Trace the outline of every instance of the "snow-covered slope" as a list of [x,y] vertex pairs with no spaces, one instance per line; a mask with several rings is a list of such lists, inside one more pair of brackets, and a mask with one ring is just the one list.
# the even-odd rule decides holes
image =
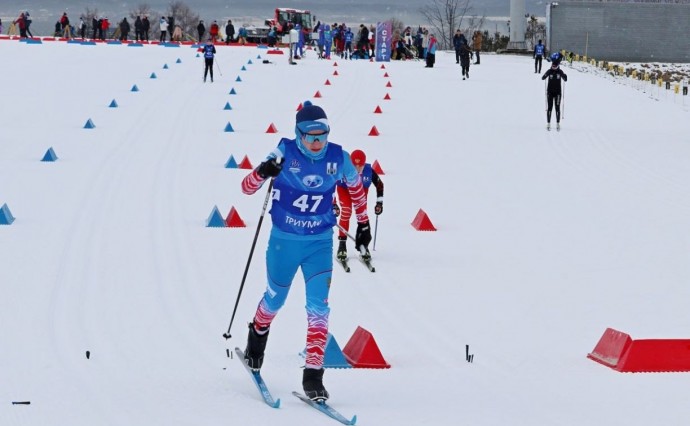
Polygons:
[[[300,358],[306,329],[303,282],[299,277],[271,332],[263,374],[274,394],[284,402],[278,411],[265,407],[237,360],[228,358],[226,350],[244,346],[247,324],[264,289],[264,253],[270,220],[264,221],[229,341],[221,338],[228,325],[266,192],[245,197],[238,186],[246,170],[223,168],[230,155],[257,164],[285,136],[293,136],[295,108],[307,98],[324,107],[332,125],[331,140],[350,150],[361,148],[384,169],[385,211],[378,219],[374,275],[355,262],[349,275],[336,267],[331,293],[331,331],[342,348],[359,325],[372,333],[391,369],[328,370],[324,379],[333,405],[363,425],[526,425],[683,424],[690,413],[686,399],[690,387],[685,374],[619,374],[585,358],[608,326],[641,338],[687,338],[689,333],[690,182],[688,101],[678,96],[657,97],[591,73],[568,68],[562,132],[545,132],[544,85],[527,57],[484,55],[463,82],[452,53],[439,52],[435,69],[426,69],[421,62],[372,63],[361,61],[320,61],[312,53],[293,67],[284,55],[268,55],[265,49],[219,46],[215,83],[202,83],[202,63],[192,48],[85,46],[46,42],[38,46],[0,40],[2,111],[0,115],[0,205],[6,203],[17,221],[0,229],[0,425],[119,425],[334,424],[289,395],[301,387]],[[224,216],[234,206],[248,227],[232,229],[206,228],[205,221],[216,204]],[[409,224],[422,208],[439,231],[419,233]],[[52,164],[39,161],[50,146],[60,158]],[[469,345],[475,362],[465,362],[465,345]],[[373,125],[381,132],[379,137],[367,136]],[[280,133],[264,133],[272,123]],[[82,129],[88,118],[96,129]]]

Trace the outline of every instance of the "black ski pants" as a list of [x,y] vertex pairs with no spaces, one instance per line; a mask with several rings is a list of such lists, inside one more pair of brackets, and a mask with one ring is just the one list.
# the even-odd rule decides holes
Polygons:
[[537,55],[536,57],[535,55],[535,73],[541,73],[542,65],[542,59],[543,59],[541,55]]
[[212,83],[213,81],[213,63],[214,59],[212,58],[205,58],[204,80],[205,82],[207,76],[210,70],[210,76]]
[[555,103],[556,116],[556,120],[558,124],[560,121],[560,111],[561,97],[561,93],[555,93],[547,92],[547,123],[550,123],[551,121],[552,110]]

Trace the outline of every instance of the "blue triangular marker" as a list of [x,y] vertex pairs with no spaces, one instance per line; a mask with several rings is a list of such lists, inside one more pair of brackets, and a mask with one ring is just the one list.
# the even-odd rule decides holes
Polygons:
[[237,76],[236,80],[235,81],[237,82],[241,82],[242,81],[240,77],[241,76]]
[[227,132],[234,132],[234,130],[230,122],[228,122],[226,126],[224,131]]
[[134,92],[138,92],[139,90],[136,84],[132,86],[131,91]]
[[234,88],[233,87],[229,93],[231,95],[235,95],[237,94]]
[[224,110],[232,110],[232,108],[229,103],[230,102],[226,102],[226,104],[224,108]]
[[225,168],[238,168],[238,165],[235,159],[234,158],[232,154],[225,165]]
[[168,65],[166,64],[164,64],[163,69],[169,69]]
[[225,221],[219,211],[217,206],[214,206],[213,210],[212,211],[207,220],[206,227],[226,227],[226,225]]
[[152,72],[150,76],[151,79],[155,79],[157,78],[156,74]]
[[[324,353],[323,366],[325,368],[353,368],[347,361],[337,342],[332,334],[328,333],[326,345]],[[306,348],[298,355],[303,358],[306,358]]]
[[0,225],[10,225],[15,219],[12,215],[6,203],[0,208]]
[[117,108],[118,106],[118,105],[115,99],[113,99],[109,105],[110,108]]
[[50,147],[46,152],[42,159],[40,160],[43,162],[52,162],[57,160],[57,157],[52,147]]
[[241,71],[246,71],[246,67],[243,65],[241,69]]
[[197,53],[196,56],[197,58],[200,57],[199,53]]
[[95,128],[95,126],[92,120],[89,118],[85,124],[84,127],[86,129],[91,129]]
[[261,59],[261,55],[257,55],[257,58],[255,59]]
[[325,368],[353,368],[347,361],[334,336],[329,333],[328,334],[324,355],[323,366]]
[[247,64],[253,64],[252,60],[250,59],[249,59]]
[[176,63],[182,63],[181,59],[179,58],[177,58]]

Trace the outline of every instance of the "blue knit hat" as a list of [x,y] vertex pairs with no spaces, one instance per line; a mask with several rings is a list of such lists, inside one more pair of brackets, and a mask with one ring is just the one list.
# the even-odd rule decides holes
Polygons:
[[296,124],[298,129],[303,133],[307,133],[310,131],[318,130],[326,132],[330,130],[326,114],[322,108],[314,105],[309,101],[305,101],[303,104],[303,108],[296,114]]

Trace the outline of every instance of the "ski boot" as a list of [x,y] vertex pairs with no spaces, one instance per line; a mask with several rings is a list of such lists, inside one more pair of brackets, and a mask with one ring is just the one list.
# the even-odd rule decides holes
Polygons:
[[317,402],[324,402],[329,398],[329,394],[323,385],[322,381],[324,372],[323,368],[319,369],[305,368],[303,371],[303,378],[302,382],[305,395],[310,399]]
[[259,371],[263,362],[265,349],[267,341],[269,330],[262,330],[264,334],[260,334],[256,330],[253,322],[249,324],[249,329],[247,346],[244,352],[244,359],[247,364],[252,370]]
[[346,241],[343,237],[339,237],[339,245],[336,256],[339,261],[343,261],[347,260],[347,256]]
[[547,131],[550,131],[551,129],[550,123],[547,123],[546,128]]
[[366,262],[371,261],[371,254],[367,247],[363,247],[365,248],[362,250],[358,250],[358,252],[361,258]]
[[559,131],[560,131],[561,128],[560,125],[559,121],[556,125],[556,130]]

